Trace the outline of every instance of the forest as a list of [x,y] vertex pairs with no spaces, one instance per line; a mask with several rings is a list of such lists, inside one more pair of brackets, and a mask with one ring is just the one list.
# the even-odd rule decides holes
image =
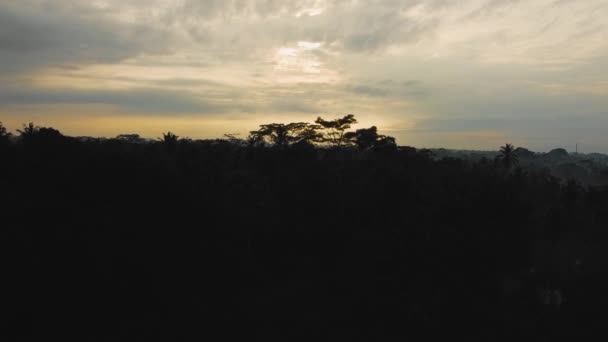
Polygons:
[[608,278],[608,187],[556,176],[546,167],[525,168],[525,151],[507,143],[491,158],[463,158],[437,155],[437,151],[397,145],[394,138],[380,134],[376,127],[355,129],[354,114],[331,120],[319,118],[313,123],[264,124],[244,138],[230,134],[221,139],[193,140],[168,132],[151,141],[134,134],[123,134],[111,139],[64,136],[58,129],[27,124],[12,133],[0,123],[0,166],[2,279],[5,285],[1,334],[16,341],[36,336],[75,335],[86,341],[180,340],[347,340],[393,341],[408,338],[465,338],[489,341],[512,341],[523,337],[544,340],[577,340],[605,328]]

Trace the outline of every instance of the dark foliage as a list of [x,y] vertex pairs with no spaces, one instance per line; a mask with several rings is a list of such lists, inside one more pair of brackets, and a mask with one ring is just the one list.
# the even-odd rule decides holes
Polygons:
[[321,135],[317,132],[319,126],[301,122],[296,123],[282,124],[277,123],[261,125],[259,130],[250,132],[249,140],[255,145],[266,143],[270,143],[277,147],[282,148],[292,145],[303,144],[311,144],[317,141]]
[[397,146],[394,138],[392,137],[381,135],[378,134],[376,125],[366,129],[359,129],[354,132],[347,132],[344,137],[349,141],[353,143],[362,151],[373,149],[395,149]]
[[0,124],[0,145],[4,145],[9,143],[9,140],[11,136],[11,134],[3,125],[1,121]]
[[349,114],[344,117],[332,120],[325,120],[320,117],[315,121],[324,131],[321,137],[320,141],[328,144],[335,147],[341,147],[350,143],[350,139],[346,137],[347,132],[345,131],[351,128],[351,125],[358,123],[353,114]]
[[[20,130],[21,138],[0,148],[0,182],[4,299],[2,305],[2,333],[7,339],[76,335],[82,340],[250,340],[403,340],[409,337],[473,339],[487,341],[532,338],[547,340],[580,338],[604,327],[607,275],[608,188],[584,188],[575,182],[564,183],[544,172],[524,172],[503,150],[502,166],[485,159],[475,162],[447,158],[436,160],[430,151],[396,146],[391,138],[378,135],[375,126],[347,135],[345,122],[330,124],[319,118],[318,125],[337,132],[335,136],[324,135],[336,148],[321,148],[311,145],[318,137],[308,124],[264,125],[247,140],[187,140],[168,132],[158,141],[145,141],[133,134],[114,139],[78,139],[66,137],[54,129],[29,125]],[[344,147],[350,138],[359,148]]]

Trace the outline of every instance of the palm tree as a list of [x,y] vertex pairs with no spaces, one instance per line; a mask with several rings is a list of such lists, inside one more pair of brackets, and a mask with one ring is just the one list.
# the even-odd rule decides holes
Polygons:
[[18,129],[17,131],[20,135],[21,141],[26,144],[41,144],[45,145],[52,144],[63,143],[66,141],[66,137],[58,130],[51,127],[44,127],[36,126],[31,122],[27,125],[24,124],[22,129]]
[[26,139],[32,137],[39,131],[40,127],[33,125],[35,124],[31,122],[27,125],[23,124],[23,129],[18,129],[17,132],[19,132],[21,137]]
[[167,144],[175,144],[178,140],[179,136],[178,136],[170,131],[166,133],[162,133],[163,137],[161,138],[157,138],[162,142],[163,142]]
[[162,133],[162,138],[158,138],[159,141],[164,145],[167,150],[171,152],[175,149],[177,145],[180,137],[170,131],[166,133]]
[[500,153],[499,158],[505,168],[506,169],[510,169],[515,166],[519,165],[519,159],[516,153],[515,152],[515,147],[511,144],[506,142],[505,146],[500,147]]
[[1,121],[0,124],[0,143],[6,143],[9,141],[11,134],[3,125]]

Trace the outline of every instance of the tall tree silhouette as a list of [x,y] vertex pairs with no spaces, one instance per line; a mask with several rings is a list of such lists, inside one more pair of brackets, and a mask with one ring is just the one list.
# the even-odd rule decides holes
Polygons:
[[295,141],[296,144],[302,144],[311,145],[316,142],[320,142],[322,138],[322,134],[318,131],[321,129],[321,125],[306,124],[298,128],[296,132]]
[[519,159],[517,155],[515,147],[512,144],[508,143],[504,146],[500,147],[500,154],[498,157],[500,161],[505,168],[506,169],[510,169],[515,166],[519,165]]
[[346,131],[351,128],[351,125],[358,123],[353,114],[350,114],[338,119],[326,121],[320,117],[317,118],[315,122],[325,131],[321,138],[321,142],[327,143],[336,147],[341,147],[345,145],[350,143],[350,140],[345,137]]
[[169,131],[166,133],[162,133],[163,137],[161,138],[157,138],[161,141],[165,143],[169,143],[172,144],[177,142],[179,138],[177,135]]
[[39,131],[40,127],[36,126],[35,126],[33,122],[31,122],[26,125],[24,123],[22,129],[18,129],[17,131],[22,139],[27,139],[32,137]]
[[11,134],[6,128],[3,124],[4,123],[0,122],[0,144],[4,144],[8,143],[10,138]]
[[168,133],[162,133],[162,138],[157,138],[162,145],[165,150],[170,154],[173,154],[175,151],[179,142],[179,136],[178,136],[170,131],[166,132]]

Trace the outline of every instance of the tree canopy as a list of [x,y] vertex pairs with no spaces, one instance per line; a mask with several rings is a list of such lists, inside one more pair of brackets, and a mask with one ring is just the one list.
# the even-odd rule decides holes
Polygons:
[[315,120],[315,124],[300,122],[286,124],[280,123],[273,123],[260,125],[260,129],[251,132],[247,140],[250,145],[268,143],[278,147],[284,147],[299,144],[304,144],[311,145],[316,144],[338,148],[346,147],[355,145],[361,150],[384,147],[396,147],[395,138],[378,134],[376,125],[366,129],[360,129],[353,132],[348,131],[352,125],[358,123],[353,114],[349,114],[344,117],[332,120],[325,120],[319,117]]
[[273,144],[278,147],[285,147],[296,144],[305,143],[312,143],[318,140],[319,136],[317,132],[317,126],[302,122],[285,124],[279,123],[265,124],[261,125],[259,130],[251,131],[250,134],[249,140],[255,143],[267,142]]
[[388,148],[396,148],[396,143],[394,138],[389,136],[381,135],[378,134],[376,125],[369,128],[359,129],[354,132],[347,132],[344,137],[349,141],[355,144],[362,151],[371,149]]
[[345,136],[347,130],[351,128],[351,125],[358,123],[353,114],[349,114],[344,117],[332,120],[325,120],[320,117],[317,118],[315,122],[322,128],[323,132],[320,141],[336,147],[342,147],[350,142]]

